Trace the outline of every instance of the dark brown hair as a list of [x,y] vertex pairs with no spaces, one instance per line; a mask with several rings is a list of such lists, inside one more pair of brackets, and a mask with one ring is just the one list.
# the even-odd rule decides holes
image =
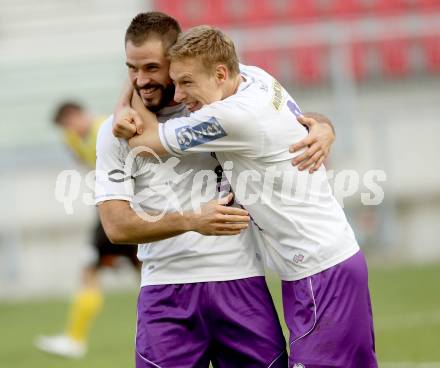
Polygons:
[[147,12],[145,13],[141,13],[135,16],[126,31],[125,40],[125,44],[129,41],[131,42],[136,46],[140,46],[151,37],[158,37],[162,42],[166,52],[176,41],[178,36],[181,32],[181,28],[178,22],[173,18],[161,12]]
[[83,108],[79,103],[71,101],[66,101],[57,106],[57,107],[53,115],[53,120],[56,125],[60,125],[62,124],[62,120],[69,114],[73,112],[79,112],[83,110]]

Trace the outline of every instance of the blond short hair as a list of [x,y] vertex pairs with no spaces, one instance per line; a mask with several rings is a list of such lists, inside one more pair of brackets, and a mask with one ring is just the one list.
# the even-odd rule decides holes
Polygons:
[[202,62],[208,72],[213,72],[215,67],[219,64],[224,64],[232,75],[237,75],[239,72],[239,63],[234,44],[232,40],[221,31],[210,26],[204,25],[200,25],[192,28],[179,36],[177,41],[168,51],[168,55],[171,61],[181,60],[188,57],[192,58],[195,57]]

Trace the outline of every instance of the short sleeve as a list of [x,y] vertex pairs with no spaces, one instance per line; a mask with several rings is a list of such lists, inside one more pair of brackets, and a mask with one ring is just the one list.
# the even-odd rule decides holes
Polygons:
[[128,166],[125,157],[123,143],[117,138],[112,135],[112,127],[113,119],[111,116],[101,127],[98,134],[96,152],[97,152],[96,169],[95,194],[95,205],[104,201],[111,200],[124,200],[131,201],[133,197],[134,180],[127,168]]
[[240,108],[240,104],[225,103],[221,100],[216,103],[206,106],[187,117],[181,117],[169,120],[159,125],[159,135],[161,142],[164,147],[171,155],[180,156],[196,152],[242,152],[252,155],[256,155],[261,145],[261,137],[256,126],[252,124],[255,120],[252,113],[250,114]]

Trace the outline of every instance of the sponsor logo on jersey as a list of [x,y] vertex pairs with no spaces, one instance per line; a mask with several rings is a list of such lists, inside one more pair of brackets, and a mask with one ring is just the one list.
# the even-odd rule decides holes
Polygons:
[[304,364],[300,363],[295,363],[292,368],[306,368]]
[[272,104],[275,110],[279,111],[281,108],[284,98],[283,90],[281,85],[278,81],[274,79],[273,84],[273,91]]
[[186,150],[191,148],[223,137],[227,135],[227,134],[215,117],[212,117],[207,121],[194,126],[188,126],[180,127],[175,130],[177,141],[182,151]]

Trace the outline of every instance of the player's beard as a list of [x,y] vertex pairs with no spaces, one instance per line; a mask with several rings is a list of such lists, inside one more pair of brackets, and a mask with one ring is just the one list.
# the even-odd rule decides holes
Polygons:
[[150,111],[155,112],[170,104],[174,97],[175,87],[173,83],[168,84],[164,86],[160,84],[154,83],[150,83],[140,87],[136,86],[137,93],[141,96],[140,90],[144,89],[155,88],[159,91],[160,96],[158,102],[153,104],[152,103],[148,103],[143,100],[144,104]]

